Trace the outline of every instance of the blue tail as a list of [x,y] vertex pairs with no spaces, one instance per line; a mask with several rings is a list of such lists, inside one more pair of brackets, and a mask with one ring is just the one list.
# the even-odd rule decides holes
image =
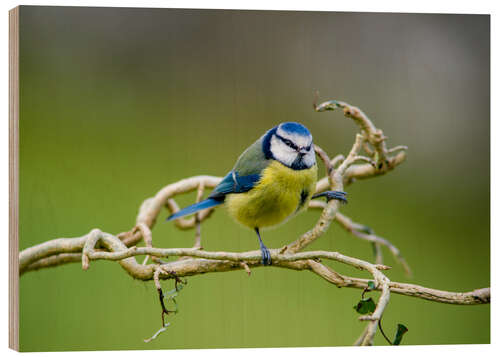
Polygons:
[[196,203],[187,207],[168,217],[167,220],[168,221],[192,214],[204,209],[212,207],[219,205],[223,203],[223,200],[219,200],[211,198],[209,198],[205,200],[198,203]]

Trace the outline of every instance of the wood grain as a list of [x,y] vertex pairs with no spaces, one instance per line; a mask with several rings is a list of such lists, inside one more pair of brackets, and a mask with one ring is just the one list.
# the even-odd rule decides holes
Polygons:
[[19,218],[18,214],[19,212],[19,151],[19,6],[9,11],[9,348],[19,351],[19,232],[18,228]]

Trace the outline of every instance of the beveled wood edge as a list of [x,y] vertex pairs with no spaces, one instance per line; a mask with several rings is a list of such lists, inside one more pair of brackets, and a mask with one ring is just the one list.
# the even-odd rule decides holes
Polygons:
[[9,348],[19,351],[19,215],[19,115],[19,5],[9,11]]

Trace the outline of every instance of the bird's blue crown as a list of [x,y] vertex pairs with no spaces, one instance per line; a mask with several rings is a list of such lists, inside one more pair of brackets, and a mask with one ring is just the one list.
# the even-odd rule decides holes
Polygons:
[[299,123],[293,122],[287,122],[279,125],[279,128],[285,132],[292,134],[297,134],[303,136],[309,136],[311,135],[309,131],[306,127]]

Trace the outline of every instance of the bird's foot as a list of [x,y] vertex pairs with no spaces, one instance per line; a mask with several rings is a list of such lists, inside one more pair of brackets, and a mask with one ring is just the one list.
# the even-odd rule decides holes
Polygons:
[[262,264],[265,265],[270,265],[272,264],[271,255],[269,251],[262,241],[258,227],[255,227],[254,229],[259,239],[260,248],[262,253]]
[[267,265],[271,265],[272,263],[271,255],[270,252],[267,247],[263,244],[262,243],[260,247],[262,254],[262,264],[266,266]]
[[326,191],[312,196],[313,199],[321,197],[325,197],[327,201],[328,202],[333,199],[339,200],[340,201],[345,204],[347,201],[346,197],[347,193],[346,192],[338,191]]

